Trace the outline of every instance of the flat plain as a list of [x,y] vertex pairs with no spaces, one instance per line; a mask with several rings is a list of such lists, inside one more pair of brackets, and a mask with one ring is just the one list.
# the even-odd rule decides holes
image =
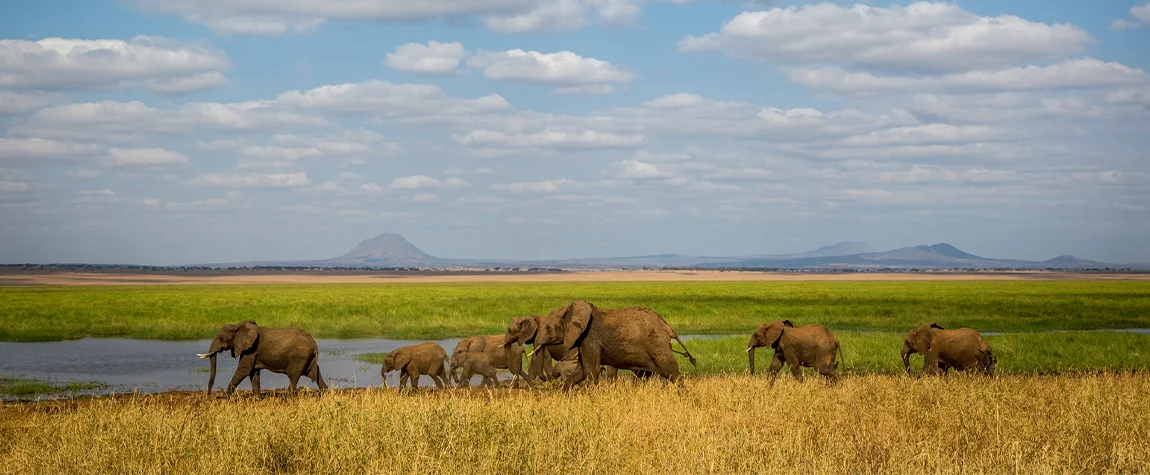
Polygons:
[[[700,366],[678,360],[687,377],[679,384],[635,381],[630,375],[563,393],[552,382],[524,389],[380,390],[306,391],[292,398],[279,391],[258,399],[243,391],[226,400],[196,392],[0,403],[0,472],[375,473],[415,472],[654,473],[1147,473],[1150,463],[1150,335],[1119,330],[1150,328],[1150,281],[1136,277],[1043,278],[1032,276],[995,279],[949,278],[690,280],[547,282],[230,283],[0,286],[0,340],[38,341],[107,336],[177,340],[211,337],[222,323],[251,318],[267,326],[300,326],[319,338],[373,337],[427,339],[503,332],[512,316],[543,313],[578,298],[605,307],[640,305],[655,309],[681,334],[712,334],[686,341]],[[778,318],[828,326],[842,341],[841,381],[831,385],[812,374],[800,383],[784,372],[773,385],[763,375],[747,375],[746,339],[757,324]],[[904,374],[897,354],[906,330],[928,321],[983,331],[999,358],[999,372],[994,378],[957,374],[941,378],[920,377],[922,358],[914,358],[910,374]]]

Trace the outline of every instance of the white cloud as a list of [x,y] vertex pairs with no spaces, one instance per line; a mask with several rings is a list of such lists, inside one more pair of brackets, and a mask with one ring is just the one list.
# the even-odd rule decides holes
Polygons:
[[136,201],[137,203],[148,207],[162,207],[166,204],[162,200],[155,198],[150,197],[146,197]]
[[306,173],[302,172],[275,174],[219,174],[211,173],[199,175],[186,182],[186,186],[210,188],[286,188],[307,186],[309,182]]
[[228,65],[226,55],[221,51],[202,46],[156,37],[138,36],[129,41],[47,38],[34,42],[19,40],[0,40],[0,87],[45,89],[64,88],[145,87],[159,93],[182,93],[217,87],[223,84],[222,72]]
[[10,133],[42,137],[82,139],[92,141],[114,141],[139,140],[145,136],[160,134],[176,135],[205,131],[238,132],[308,126],[325,126],[327,120],[314,115],[287,111],[270,101],[253,101],[230,103],[190,102],[173,109],[157,109],[140,102],[102,101],[70,104],[43,109],[15,122]]
[[542,0],[422,0],[418,1],[396,0],[365,1],[359,0],[298,0],[288,1],[266,0],[247,0],[240,2],[228,0],[132,0],[132,2],[147,9],[181,16],[189,21],[206,26],[222,34],[280,35],[289,32],[302,33],[312,31],[326,20],[362,20],[392,22],[429,20],[438,18],[494,14],[516,14],[530,10]]
[[1149,79],[1143,70],[1112,62],[1104,62],[1091,58],[1084,58],[1043,66],[1029,66],[987,71],[976,71],[938,76],[916,77],[888,76],[878,76],[865,72],[848,72],[840,68],[794,69],[788,73],[790,80],[818,90],[830,91],[842,94],[865,96],[881,93],[897,93],[923,91],[934,91],[952,93],[966,93],[1116,86],[1146,83]]
[[395,178],[391,183],[389,187],[394,190],[442,189],[450,189],[468,187],[470,184],[458,178],[448,178],[441,181],[434,178],[422,175],[415,175],[405,177]]
[[84,168],[78,168],[74,170],[69,170],[65,173],[69,176],[77,178],[92,178],[100,176],[101,173],[97,170],[90,169]]
[[408,43],[397,47],[395,52],[387,54],[384,64],[394,69],[407,72],[424,75],[453,75],[458,64],[465,55],[463,46],[460,42],[443,43],[436,41],[429,41],[426,45],[419,43]]
[[604,83],[627,83],[636,79],[637,75],[605,61],[582,57],[570,51],[562,51],[555,53],[545,53],[515,49],[504,51],[491,51],[481,50],[466,61],[470,67],[481,69],[485,78],[497,80],[517,81],[556,85],[570,85]]
[[1106,101],[1111,104],[1124,105],[1139,105],[1145,107],[1150,107],[1150,86],[1138,89],[1124,89],[1112,92],[1106,96]]
[[29,187],[26,182],[6,181],[0,181],[0,193],[19,193],[27,191]]
[[372,194],[383,192],[384,188],[374,183],[366,183],[361,185],[360,184],[360,189]]
[[411,197],[411,201],[416,203],[427,202],[435,202],[439,200],[438,195],[431,193],[420,193]]
[[582,185],[578,182],[570,180],[565,179],[539,181],[535,182],[523,182],[508,184],[493,184],[490,188],[494,190],[504,191],[515,194],[549,194],[578,188]]
[[626,179],[642,179],[667,178],[673,176],[670,172],[663,170],[656,164],[648,163],[636,160],[627,160],[620,162],[620,171],[618,177]]
[[247,162],[246,166],[257,166],[259,162],[267,165],[305,159],[328,159],[358,165],[366,164],[372,157],[393,156],[404,151],[399,144],[388,141],[380,134],[364,129],[354,129],[322,137],[316,137],[304,135],[280,134],[273,136],[269,143],[262,145],[248,145],[239,143],[222,145],[230,145],[243,156],[257,160],[257,162]]
[[1150,1],[1141,5],[1136,5],[1131,8],[1128,13],[1128,19],[1119,19],[1113,20],[1111,27],[1118,30],[1140,28],[1150,26]]
[[0,115],[11,115],[22,114],[36,110],[55,103],[64,102],[67,98],[60,94],[53,94],[40,92],[20,93],[0,90]]
[[625,135],[591,130],[571,131],[562,131],[549,128],[538,132],[528,133],[512,133],[482,129],[474,130],[463,136],[458,136],[454,139],[462,145],[471,147],[505,149],[538,148],[571,149],[635,148],[643,146],[646,142],[642,135]]
[[487,29],[504,33],[519,33],[544,30],[549,31],[569,31],[579,29],[586,24],[587,5],[579,0],[542,0],[532,10],[511,15],[488,16],[484,20],[484,24]]
[[870,70],[901,72],[948,72],[1001,67],[1024,61],[1039,61],[1064,58],[1084,51],[1084,45],[1094,40],[1088,33],[1075,25],[1034,22],[1013,16],[983,17],[972,14],[953,4],[945,3],[917,2],[907,6],[875,7],[859,4],[848,8],[829,3],[822,3],[741,13],[722,26],[721,31],[698,37],[688,36],[678,44],[682,51],[721,50],[734,57],[789,63],[846,63]]
[[103,153],[103,147],[97,144],[65,142],[38,138],[8,138],[0,137],[0,161],[33,161],[92,158]]
[[104,165],[115,167],[148,168],[159,168],[186,164],[190,161],[187,156],[181,153],[158,148],[123,149],[111,147],[108,151],[108,157],[104,161]]
[[116,194],[114,190],[108,189],[102,189],[98,190],[82,190],[81,193],[87,196],[115,196]]
[[849,137],[842,140],[841,144],[850,147],[860,146],[865,147],[903,145],[917,145],[956,144],[1000,140],[1008,135],[1004,130],[986,126],[957,126],[946,124],[927,124],[915,126],[893,128]]
[[442,89],[433,85],[419,84],[395,84],[385,81],[372,80],[355,84],[326,85],[303,92],[290,90],[278,96],[277,102],[288,106],[309,109],[368,113],[386,117],[410,119],[451,116],[462,116],[511,110],[512,106],[502,96],[491,94],[475,99],[461,99],[448,96]]
[[613,94],[615,90],[614,86],[610,84],[595,84],[591,85],[572,86],[556,88],[552,92],[557,95],[606,95]]

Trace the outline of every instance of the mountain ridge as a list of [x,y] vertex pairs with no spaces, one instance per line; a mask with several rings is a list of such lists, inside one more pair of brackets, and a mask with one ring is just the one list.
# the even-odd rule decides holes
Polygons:
[[1134,268],[1150,270],[1150,264],[1111,264],[1064,255],[1041,261],[990,258],[968,253],[949,243],[909,246],[879,252],[865,242],[845,241],[803,252],[788,254],[744,256],[699,256],[671,253],[634,256],[562,259],[513,260],[509,259],[456,259],[442,258],[426,253],[397,233],[386,232],[361,242],[348,252],[330,259],[303,261],[271,261],[209,265],[214,267],[261,266],[281,266],[414,268],[480,268],[503,267],[514,268],[625,269],[654,268],[753,269],[831,269],[844,270],[936,268],[992,269],[996,268],[1025,269],[1083,269]]

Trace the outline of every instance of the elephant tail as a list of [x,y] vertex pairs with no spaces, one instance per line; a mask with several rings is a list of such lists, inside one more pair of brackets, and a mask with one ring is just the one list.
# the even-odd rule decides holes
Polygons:
[[835,358],[833,368],[838,371],[839,364],[843,359],[842,355],[841,346],[836,339],[835,346]]

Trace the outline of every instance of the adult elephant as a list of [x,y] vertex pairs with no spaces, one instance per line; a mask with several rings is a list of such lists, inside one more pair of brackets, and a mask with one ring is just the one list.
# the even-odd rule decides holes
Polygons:
[[935,322],[921,325],[909,332],[905,339],[901,354],[904,370],[909,371],[909,359],[911,354],[917,353],[924,356],[923,373],[928,374],[946,373],[951,367],[957,371],[975,370],[992,376],[996,367],[996,358],[991,348],[978,332],[969,328],[962,328],[955,330],[947,330]]
[[213,340],[207,353],[197,356],[210,359],[210,374],[206,392],[210,394],[216,377],[216,354],[227,349],[233,358],[239,357],[238,365],[226,391],[226,395],[231,395],[239,383],[250,376],[253,394],[260,395],[260,371],[265,370],[288,375],[290,384],[289,392],[295,394],[300,376],[306,376],[313,380],[322,392],[327,386],[321,375],[318,363],[319,353],[315,340],[304,330],[297,328],[273,328],[258,326],[254,320],[248,320],[233,324],[225,324]]
[[461,380],[457,378],[456,371],[461,370],[465,359],[463,354],[477,352],[485,354],[490,357],[495,368],[509,370],[513,377],[513,381],[518,381],[522,374],[522,363],[524,348],[522,344],[513,344],[506,347],[503,345],[504,334],[496,335],[483,335],[467,337],[459,342],[452,353],[449,371],[449,375],[457,385]]
[[[525,377],[526,381],[531,382],[537,379],[543,381],[562,377],[566,374],[574,374],[570,371],[564,372],[558,368],[558,364],[566,358],[566,353],[561,345],[547,345],[543,351],[531,353],[528,370]],[[530,344],[538,346],[535,341],[546,317],[540,315],[519,316],[512,319],[504,336],[504,345],[507,351],[511,351],[510,346],[516,344],[525,345]],[[611,379],[617,377],[618,369],[609,365],[604,365],[604,378]],[[635,371],[636,377],[643,378],[651,376],[651,372],[643,371]]]
[[386,377],[387,373],[394,370],[400,371],[399,389],[403,389],[410,379],[412,387],[418,389],[418,381],[421,374],[429,375],[438,388],[445,388],[444,378],[448,376],[445,367],[447,358],[445,350],[439,345],[433,342],[425,342],[419,344],[400,347],[388,353],[381,368],[382,386],[387,388]]
[[791,373],[799,381],[803,380],[802,367],[812,367],[829,380],[835,380],[836,357],[840,351],[839,342],[832,332],[819,324],[810,324],[797,328],[788,320],[778,320],[759,325],[752,335],[747,348],[750,374],[755,374],[755,350],[760,347],[768,347],[775,350],[769,374],[773,381],[785,363],[790,366]]
[[[574,373],[563,385],[566,390],[588,378],[594,382],[598,381],[601,365],[609,365],[618,369],[657,374],[675,382],[681,377],[674,354],[678,353],[686,357],[694,366],[697,362],[674,331],[661,316],[646,307],[630,307],[615,309],[601,309],[584,300],[577,300],[557,310],[551,311],[545,319],[535,339],[536,348],[533,354],[551,345],[561,345],[565,352],[577,350],[577,357],[583,371]],[[671,345],[671,339],[678,341],[684,352],[674,351]]]

